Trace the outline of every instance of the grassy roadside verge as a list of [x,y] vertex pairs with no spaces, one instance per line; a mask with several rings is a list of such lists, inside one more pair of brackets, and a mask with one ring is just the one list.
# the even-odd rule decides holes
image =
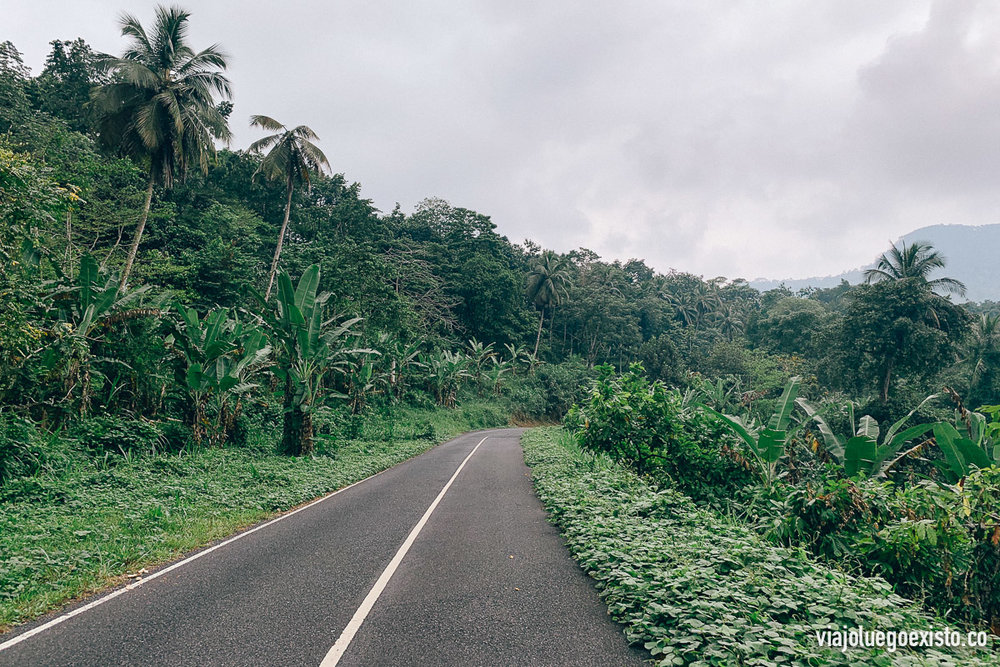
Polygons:
[[71,600],[120,581],[127,575],[168,561],[319,496],[365,478],[412,457],[464,431],[506,425],[503,412],[490,406],[476,404],[451,410],[402,409],[390,423],[375,419],[358,433],[359,438],[320,445],[321,454],[311,458],[291,458],[274,454],[272,440],[255,447],[209,449],[146,457],[77,462],[64,468],[17,480],[0,488],[0,631],[32,619]]
[[697,508],[689,498],[673,490],[657,491],[622,467],[584,456],[561,428],[540,428],[527,432],[522,441],[537,493],[566,538],[574,558],[597,582],[613,616],[626,626],[630,641],[643,642],[661,665],[997,665],[988,648],[975,655],[953,649],[920,647],[912,651],[854,648],[844,651],[819,647],[816,632],[846,627],[885,631],[944,630],[949,624],[931,618],[895,594],[883,580],[851,576],[816,563],[803,552],[767,544],[751,531],[708,510]]

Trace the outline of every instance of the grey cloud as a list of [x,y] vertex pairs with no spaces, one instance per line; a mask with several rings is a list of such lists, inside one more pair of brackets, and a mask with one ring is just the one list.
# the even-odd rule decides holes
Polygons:
[[[264,3],[188,1],[195,44],[220,41],[233,57],[235,148],[256,138],[244,123],[252,112],[314,127],[333,162],[385,211],[399,201],[408,209],[424,197],[438,196],[489,215],[514,241],[529,237],[562,251],[583,245],[612,258],[643,257],[656,268],[750,277],[832,273],[868,262],[889,239],[930,222],[994,223],[1000,204],[991,149],[1000,137],[998,62],[991,47],[1000,35],[997,14],[989,4],[846,0],[811,2],[571,2],[567,0],[391,3],[373,1]],[[40,65],[49,39],[82,36],[99,49],[120,50],[114,14],[107,3],[38,1],[14,6],[9,37]],[[121,7],[147,19],[152,3],[123,1]]]

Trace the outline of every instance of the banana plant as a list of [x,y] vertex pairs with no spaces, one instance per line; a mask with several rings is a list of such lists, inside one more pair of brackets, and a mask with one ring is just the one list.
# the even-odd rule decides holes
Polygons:
[[509,343],[503,344],[508,356],[506,360],[510,365],[512,374],[517,376],[518,366],[523,365],[526,369],[530,368],[532,355],[525,347]]
[[417,360],[421,350],[421,344],[405,342],[390,334],[382,332],[376,338],[372,346],[380,352],[380,368],[389,396],[397,400],[402,398],[405,392],[411,369],[423,366]]
[[976,468],[987,468],[996,463],[992,455],[993,451],[989,452],[983,445],[982,438],[978,441],[968,437],[964,437],[955,426],[946,422],[938,422],[933,425],[933,432],[936,443],[944,455],[944,461],[933,461],[934,465],[954,482],[960,481]]
[[147,304],[148,307],[132,307],[151,290],[150,285],[124,292],[119,291],[117,275],[102,270],[92,255],[84,254],[80,261],[79,272],[74,280],[58,271],[56,280],[47,283],[46,299],[59,322],[54,331],[60,345],[49,347],[41,358],[43,366],[50,369],[62,368],[68,389],[66,396],[73,395],[79,385],[79,413],[84,416],[90,409],[93,376],[96,372],[93,367],[93,346],[99,343],[106,328],[118,322],[159,314],[157,304]]
[[[936,425],[932,423],[923,423],[904,429],[906,422],[928,403],[940,398],[937,393],[928,396],[905,416],[891,425],[880,439],[878,421],[868,415],[861,416],[855,427],[855,407],[853,401],[846,404],[848,418],[853,433],[847,436],[835,434],[820,413],[805,401],[798,401],[799,405],[816,424],[824,443],[825,448],[832,458],[842,465],[846,476],[853,477],[863,472],[871,476],[884,477],[897,463],[927,444],[928,438],[920,438],[932,431]],[[921,440],[917,445],[902,452],[904,445],[916,439]]]
[[696,405],[710,404],[718,411],[724,413],[728,410],[739,406],[740,390],[740,380],[734,377],[720,378],[714,382],[693,374],[690,380],[690,385],[682,397],[682,406],[686,407]]
[[395,339],[389,350],[389,370],[388,381],[390,390],[397,399],[401,399],[404,395],[409,377],[410,368],[422,368],[423,364],[418,361],[421,350],[421,343],[408,343]]
[[[201,319],[196,310],[175,303],[178,319],[171,323],[171,332],[165,341],[168,347],[177,350],[184,362],[178,378],[179,384],[185,387],[192,401],[192,429],[196,442],[201,443],[207,435],[210,444],[222,444],[239,411],[241,396],[258,385],[249,382],[250,377],[266,365],[272,350],[263,331],[257,327],[249,326],[230,316],[229,309],[218,309],[210,311]],[[214,403],[215,423],[211,423],[206,412],[209,402]],[[235,408],[230,409],[229,400],[234,396],[238,397]]]
[[482,396],[484,374],[496,357],[496,353],[493,350],[493,343],[485,344],[475,339],[469,339],[466,354],[469,363],[470,373],[476,385],[478,393]]
[[317,263],[307,268],[295,287],[286,271],[278,276],[278,294],[272,307],[262,295],[255,295],[261,306],[260,315],[266,323],[277,353],[274,374],[284,383],[283,396],[284,417],[283,424],[282,450],[289,455],[309,455],[313,449],[313,433],[312,418],[314,409],[330,398],[346,398],[345,394],[337,393],[326,385],[327,374],[348,372],[353,355],[375,352],[369,349],[350,349],[346,342],[356,336],[352,328],[362,318],[352,318],[337,322],[338,318],[324,319],[324,309],[330,293],[317,293],[320,280],[320,268]]
[[483,372],[483,376],[486,380],[494,395],[500,396],[503,382],[503,376],[509,373],[513,373],[513,366],[510,362],[499,359],[494,356],[491,360],[491,366]]
[[347,375],[347,393],[349,397],[352,414],[359,414],[366,404],[369,398],[385,390],[389,385],[389,375],[375,362],[374,355],[361,353],[356,359],[351,362],[350,371]]
[[990,406],[981,406],[971,414],[974,418],[973,425],[974,432],[970,434],[983,448],[996,464],[1000,466],[1000,404]]
[[777,478],[777,464],[785,453],[785,449],[793,434],[788,431],[802,378],[794,377],[787,383],[779,400],[776,411],[772,414],[766,427],[760,427],[737,416],[727,415],[707,406],[701,406],[704,410],[713,415],[730,428],[747,446],[758,466],[759,471],[766,484],[770,487]]
[[446,407],[455,407],[457,400],[457,393],[462,381],[472,376],[468,369],[468,361],[462,354],[445,350],[434,354],[425,356],[422,361],[428,371],[427,382],[438,403]]

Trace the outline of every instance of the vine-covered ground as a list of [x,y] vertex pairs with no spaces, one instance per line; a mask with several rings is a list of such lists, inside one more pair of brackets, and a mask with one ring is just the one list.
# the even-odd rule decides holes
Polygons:
[[758,534],[710,510],[696,507],[690,498],[672,489],[658,490],[629,471],[606,460],[582,454],[571,437],[558,427],[527,431],[522,442],[538,494],[560,528],[575,559],[595,579],[612,615],[626,626],[629,640],[643,643],[661,665],[975,665],[1000,664],[990,648],[973,650],[921,646],[914,649],[849,648],[845,651],[820,646],[817,633],[829,630],[856,629],[887,632],[945,630],[947,621],[935,619],[894,593],[882,579],[857,577],[816,562],[802,550],[785,548],[766,542]]

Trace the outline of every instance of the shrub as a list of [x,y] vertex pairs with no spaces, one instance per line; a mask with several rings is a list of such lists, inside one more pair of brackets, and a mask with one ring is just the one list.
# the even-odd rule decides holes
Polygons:
[[130,419],[118,417],[106,416],[83,419],[75,424],[69,434],[82,445],[97,453],[137,454],[162,452],[167,449],[168,444],[163,432],[161,424],[143,419]]
[[534,374],[515,377],[505,382],[504,393],[512,405],[512,409],[515,417],[556,422],[562,419],[573,405],[586,397],[588,384],[597,376],[596,370],[587,366],[580,358],[573,358],[560,364],[545,364],[538,367]]
[[960,488],[924,482],[904,488],[867,478],[845,479],[830,467],[825,477],[815,478],[797,485],[778,485],[770,491],[756,491],[767,502],[760,522],[769,537],[787,546],[804,546],[816,555],[834,562],[850,562],[871,573],[882,575],[904,596],[920,599],[924,604],[958,620],[1000,629],[1000,469],[994,468],[974,471]]
[[612,367],[602,366],[588,398],[567,414],[566,425],[573,430],[580,445],[590,452],[607,454],[614,460],[624,463],[640,473],[664,481],[669,480],[699,500],[712,500],[731,496],[734,491],[752,481],[746,460],[738,449],[739,444],[720,423],[699,410],[683,407],[681,393],[666,388],[662,383],[647,381],[641,365],[635,364],[626,373],[616,376]]
[[36,441],[34,426],[28,422],[11,415],[0,414],[0,485],[10,479],[27,474],[37,469],[42,452]]

